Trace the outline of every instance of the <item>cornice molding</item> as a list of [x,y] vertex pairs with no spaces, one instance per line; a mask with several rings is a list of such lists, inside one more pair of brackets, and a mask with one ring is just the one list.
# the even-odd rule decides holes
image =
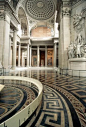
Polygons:
[[86,2],[86,0],[73,0],[72,3],[72,8],[74,8],[80,5],[81,3]]
[[[1,16],[0,20],[2,17],[4,20],[5,16],[5,13],[8,13],[11,19],[15,20],[15,21],[18,25],[20,23],[17,16],[16,17],[16,12],[10,3],[6,0],[2,1],[0,1],[0,15],[1,13],[0,18]],[[3,18],[2,16],[3,14]]]

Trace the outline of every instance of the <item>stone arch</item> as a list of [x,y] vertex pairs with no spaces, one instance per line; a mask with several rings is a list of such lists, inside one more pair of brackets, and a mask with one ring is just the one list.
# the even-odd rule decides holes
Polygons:
[[23,8],[21,6],[18,8],[18,12],[17,13],[20,23],[22,35],[28,35],[28,27],[29,29],[28,24],[28,20],[25,12]]
[[[46,34],[49,34],[49,36],[53,36],[53,31],[55,30],[53,29],[53,25],[49,23],[46,23],[46,22],[39,22],[32,25],[30,29],[30,35],[32,33],[32,31],[36,29],[37,30],[37,29],[44,30],[46,32]],[[51,35],[50,35],[50,33],[47,33],[51,31]],[[46,36],[47,38],[48,36]],[[47,32],[47,31],[49,31]],[[41,37],[42,37],[42,36]]]

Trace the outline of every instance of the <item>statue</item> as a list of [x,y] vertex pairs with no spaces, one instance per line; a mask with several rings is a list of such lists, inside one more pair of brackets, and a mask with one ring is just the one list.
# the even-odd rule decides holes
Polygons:
[[83,54],[84,56],[82,57],[86,58],[86,44],[84,44],[83,49]]
[[82,18],[81,13],[80,15],[76,14],[76,16],[75,14],[73,18],[74,18],[73,24],[75,28],[77,25],[78,25]]
[[78,34],[76,41],[77,40],[76,52],[77,58],[80,57],[81,57],[81,46],[83,45],[82,36],[81,34]]
[[74,43],[73,51],[74,55],[74,59],[76,56],[76,43]]
[[68,59],[75,57],[74,56],[73,48],[73,44],[72,41],[68,48]]
[[80,57],[81,57],[81,49],[80,51],[81,46],[82,46],[80,42],[79,42],[76,47],[76,50],[77,58]]
[[77,58],[75,57],[79,58],[84,57],[82,56],[86,57],[86,44],[84,44],[84,41],[82,40],[84,40],[81,34],[79,33],[76,39],[74,40],[78,42],[71,42],[68,48],[68,59],[73,58]]

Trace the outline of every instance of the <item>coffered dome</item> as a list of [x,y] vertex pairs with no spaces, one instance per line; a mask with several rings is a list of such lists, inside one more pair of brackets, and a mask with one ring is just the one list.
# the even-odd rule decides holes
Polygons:
[[27,0],[26,5],[26,10],[28,14],[28,15],[34,19],[39,20],[46,20],[50,18],[54,15],[55,11],[55,2],[52,0]]

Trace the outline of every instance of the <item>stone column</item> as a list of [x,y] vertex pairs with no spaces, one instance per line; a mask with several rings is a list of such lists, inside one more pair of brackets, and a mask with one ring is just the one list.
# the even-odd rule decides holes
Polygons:
[[31,68],[31,64],[32,56],[32,49],[30,45],[30,66]]
[[27,45],[27,67],[29,67],[29,42]]
[[9,62],[9,68],[11,68],[11,37],[10,35],[9,42],[9,60],[8,58]]
[[37,67],[39,67],[39,46],[37,46]]
[[16,67],[16,53],[17,41],[17,33],[16,29],[13,33],[13,69],[17,68]]
[[63,7],[62,9],[61,7],[60,16],[60,35],[59,50],[59,67],[62,68],[68,68],[68,62],[67,49],[70,43],[70,8],[68,7]]
[[53,58],[54,62],[54,67],[56,67],[56,59],[57,55],[56,57],[57,51],[57,43],[54,43],[54,60]]
[[24,62],[23,53],[23,49],[22,51],[22,67],[24,67]]
[[9,42],[10,38],[9,40],[10,34],[10,16],[5,13],[1,11],[0,14],[0,61],[3,67],[7,69],[8,69],[9,65],[9,49],[10,51],[9,47],[10,43]]
[[85,41],[86,39],[86,14],[85,17],[85,22],[84,20],[85,24]]
[[20,67],[20,63],[21,53],[21,44],[19,44],[18,51],[18,67]]
[[45,67],[47,67],[47,46],[45,46]]

